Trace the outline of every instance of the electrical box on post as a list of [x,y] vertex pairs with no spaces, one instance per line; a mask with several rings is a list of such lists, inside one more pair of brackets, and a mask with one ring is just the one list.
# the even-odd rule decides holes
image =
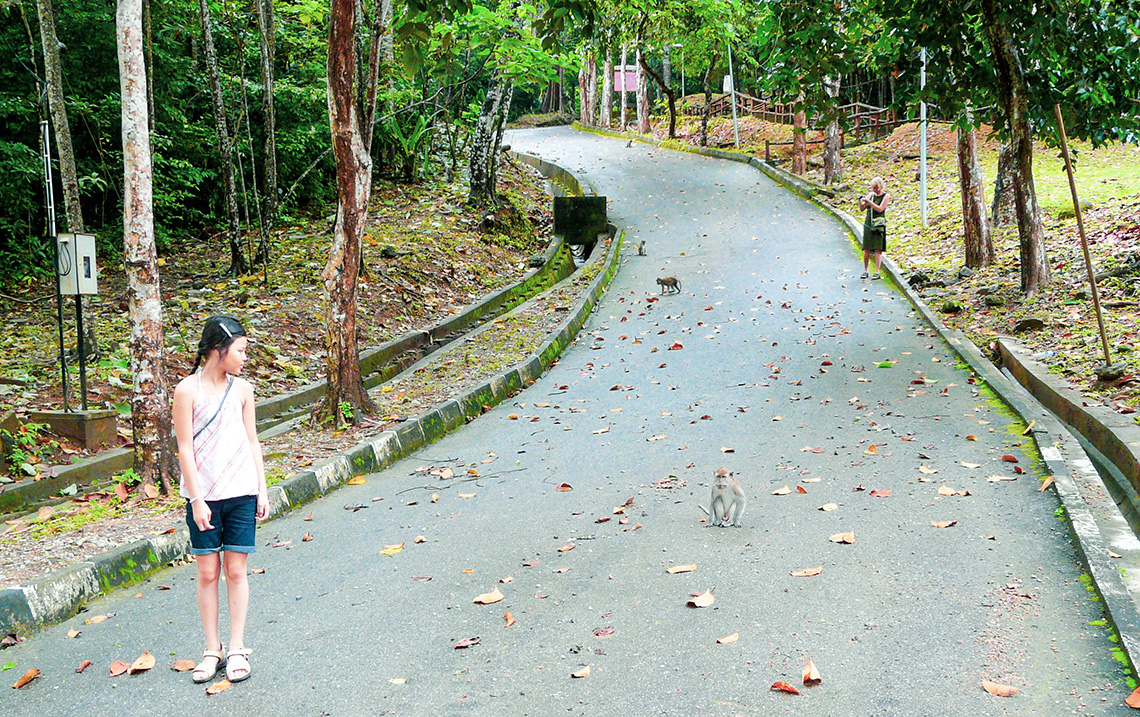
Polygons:
[[66,296],[75,295],[94,295],[98,293],[95,239],[94,235],[84,234],[60,233],[58,237],[58,271],[60,279],[61,294]]

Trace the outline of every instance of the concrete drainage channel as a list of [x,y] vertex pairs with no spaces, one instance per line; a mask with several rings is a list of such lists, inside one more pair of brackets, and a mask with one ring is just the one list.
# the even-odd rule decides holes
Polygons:
[[[356,446],[296,474],[269,489],[270,520],[330,492],[354,476],[378,471],[458,428],[534,382],[572,342],[619,269],[624,234],[610,224],[607,238],[580,271],[598,270],[560,324],[533,353],[517,365],[407,421]],[[89,601],[110,590],[137,583],[155,571],[185,557],[189,544],[188,532],[183,525],[172,533],[149,537],[54,572],[24,585],[0,591],[0,634],[26,634],[71,617]],[[566,280],[571,282],[578,273],[572,271],[526,299],[498,302],[503,308],[491,316],[483,315],[478,322],[468,320],[461,331],[445,331],[451,343],[465,335],[469,339],[491,324],[489,320],[520,310]],[[535,271],[514,286],[475,305],[464,314],[510,293],[539,273]],[[562,241],[555,241],[545,256],[549,267],[556,255],[569,253]],[[569,172],[542,161],[541,172],[559,172],[563,183]],[[427,356],[429,351],[405,363],[404,371],[413,371]],[[55,493],[68,484],[53,478]],[[120,451],[130,461],[129,451]],[[392,348],[390,355],[403,353]],[[581,191],[576,179],[573,188]],[[422,334],[431,336],[437,329]]]

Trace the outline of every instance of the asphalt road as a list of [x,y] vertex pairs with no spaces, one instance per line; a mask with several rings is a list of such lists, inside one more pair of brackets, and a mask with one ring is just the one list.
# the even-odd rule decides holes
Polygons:
[[[886,282],[860,281],[861,259],[836,223],[746,166],[556,129],[512,133],[509,143],[581,173],[609,198],[612,220],[628,230],[624,266],[576,345],[534,386],[418,455],[259,529],[248,642],[254,649],[252,678],[213,698],[168,665],[202,650],[190,567],[178,568],[92,604],[88,612],[0,653],[11,682],[31,666],[44,675],[24,690],[0,690],[4,715],[198,714],[369,715],[1097,715],[1124,714],[1128,688],[1096,595],[1086,589],[1072,536],[1054,513],[1060,504],[1051,490],[1037,491],[1043,477],[1020,424],[975,385],[950,352]],[[697,509],[718,466],[734,469],[749,497],[743,528],[706,528]],[[131,661],[145,650],[157,655],[158,667],[146,674],[108,678],[110,660]],[[1005,699],[982,691],[982,678],[1016,686],[1021,692]],[[655,277],[680,277],[683,293],[659,298]],[[823,683],[803,688],[800,669],[811,658]],[[716,596],[711,607],[687,608],[692,590]],[[474,597],[498,588],[505,597],[493,605],[473,605]],[[780,679],[803,689],[799,696],[769,691]],[[447,479],[417,469],[446,466],[455,474]],[[695,571],[668,575],[665,567],[693,563]],[[828,537],[849,530],[854,544],[832,543]],[[456,641],[476,636],[478,645],[454,650]],[[817,567],[815,577],[792,577],[791,571]],[[110,613],[107,621],[85,626],[84,618]],[[640,239],[646,239],[649,257],[634,256]],[[400,543],[402,552],[381,556],[384,546]],[[939,495],[941,485],[970,495]]]

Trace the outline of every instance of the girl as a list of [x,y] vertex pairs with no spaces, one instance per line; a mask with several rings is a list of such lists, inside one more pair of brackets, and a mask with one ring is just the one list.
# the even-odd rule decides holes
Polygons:
[[[217,315],[206,320],[195,361],[195,373],[181,381],[174,391],[173,418],[182,478],[179,494],[187,500],[187,522],[197,566],[197,598],[206,639],[204,657],[191,674],[195,683],[210,681],[224,666],[227,679],[236,683],[251,676],[250,649],[243,644],[249,594],[246,570],[248,554],[255,551],[255,521],[268,517],[268,500],[260,444],[256,433],[254,395],[250,383],[237,377],[245,364],[248,339],[242,324],[231,316]],[[223,550],[230,623],[229,658],[219,639],[218,619],[219,607],[218,586]]]
[[863,233],[863,260],[864,270],[860,278],[866,279],[868,275],[868,266],[870,257],[873,251],[875,263],[875,272],[871,279],[880,279],[882,254],[886,247],[886,220],[885,213],[891,197],[885,190],[885,184],[881,177],[875,177],[870,184],[870,193],[859,198],[859,208],[866,211]]

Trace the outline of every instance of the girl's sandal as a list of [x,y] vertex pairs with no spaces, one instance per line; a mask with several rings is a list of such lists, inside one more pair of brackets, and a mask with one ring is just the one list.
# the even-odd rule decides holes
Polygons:
[[251,653],[251,649],[246,647],[241,648],[235,648],[230,651],[228,661],[226,665],[226,677],[232,683],[240,682],[250,677],[251,673],[251,666],[248,658]]
[[203,654],[203,660],[192,670],[192,680],[196,683],[203,683],[214,678],[221,669],[225,667],[227,663],[224,648],[217,650],[205,650]]

